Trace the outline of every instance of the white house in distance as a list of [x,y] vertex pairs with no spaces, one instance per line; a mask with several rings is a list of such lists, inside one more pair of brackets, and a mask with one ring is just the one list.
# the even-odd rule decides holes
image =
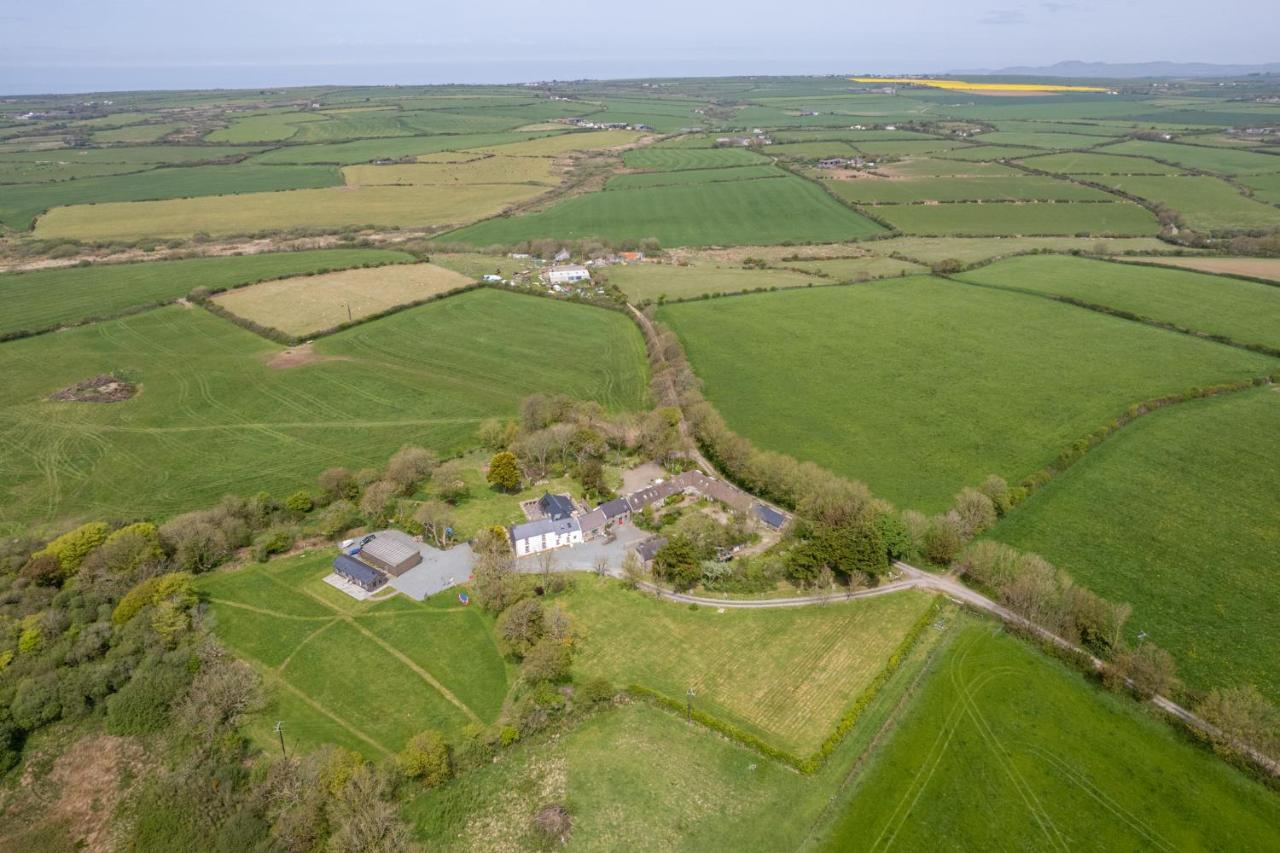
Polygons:
[[552,285],[569,284],[591,279],[590,273],[586,267],[575,265],[550,267],[546,272],[547,280]]
[[581,527],[577,518],[568,518],[559,520],[543,519],[515,525],[509,530],[513,547],[517,556],[524,556],[555,548],[582,543],[584,539]]

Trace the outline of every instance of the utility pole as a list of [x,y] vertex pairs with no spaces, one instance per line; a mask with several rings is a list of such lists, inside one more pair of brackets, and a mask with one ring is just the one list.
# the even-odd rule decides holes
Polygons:
[[348,313],[349,322],[352,322],[352,314],[349,303],[344,303]]
[[692,702],[695,695],[695,691],[692,687],[688,687],[686,695],[687,701],[687,719],[691,721],[692,709]]
[[277,734],[278,734],[283,757],[287,757],[285,749],[285,744],[283,734],[283,721],[276,721],[274,729]]

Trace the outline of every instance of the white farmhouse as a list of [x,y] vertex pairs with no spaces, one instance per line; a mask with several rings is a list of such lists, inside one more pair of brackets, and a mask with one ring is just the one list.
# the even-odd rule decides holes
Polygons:
[[553,285],[569,284],[584,281],[589,281],[591,277],[588,268],[581,266],[574,265],[570,266],[557,266],[549,268],[546,272],[548,282]]
[[515,554],[519,557],[555,548],[582,543],[584,539],[579,521],[575,518],[557,520],[544,519],[511,526],[510,535]]

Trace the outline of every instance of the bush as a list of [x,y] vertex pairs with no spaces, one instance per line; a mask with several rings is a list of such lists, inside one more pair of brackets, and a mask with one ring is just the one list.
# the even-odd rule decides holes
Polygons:
[[571,832],[572,822],[568,809],[564,804],[554,803],[541,807],[533,817],[533,828],[545,843],[550,844],[563,845],[567,843]]
[[272,555],[286,552],[292,548],[295,542],[295,536],[292,530],[284,529],[278,529],[262,535],[254,545],[254,559],[259,562],[266,562]]
[[140,522],[125,526],[111,533],[103,544],[89,557],[89,562],[115,574],[127,574],[137,570],[142,565],[160,561],[165,557],[157,527],[152,523]]
[[107,539],[109,528],[104,522],[92,522],[83,525],[56,538],[32,557],[51,556],[57,558],[64,574],[69,577],[78,570],[85,557]]
[[330,468],[321,473],[318,478],[318,483],[328,502],[340,500],[354,501],[359,495],[359,487],[354,476],[347,468]]
[[600,704],[612,700],[616,692],[612,684],[606,679],[602,677],[591,677],[576,688],[575,696],[582,702],[588,704]]
[[169,709],[177,695],[189,682],[190,675],[183,667],[158,663],[137,671],[125,686],[118,692],[107,698],[106,727],[109,733],[119,735],[135,735],[158,731],[165,727],[169,720]]
[[133,619],[143,608],[167,600],[186,608],[193,606],[196,600],[191,574],[178,571],[145,580],[133,587],[118,603],[112,613],[112,622],[117,625],[124,625]]
[[314,502],[309,492],[305,490],[299,490],[288,496],[285,501],[285,507],[293,513],[303,514],[311,512],[314,507]]
[[429,788],[437,787],[449,779],[452,773],[450,751],[440,731],[428,730],[412,737],[397,758],[397,762],[401,770],[407,778],[417,780]]
[[1129,689],[1140,698],[1147,700],[1158,694],[1167,696],[1177,689],[1180,683],[1176,674],[1176,665],[1170,653],[1152,643],[1143,643],[1135,649],[1125,650],[1116,655],[1112,663],[1104,672],[1104,680],[1109,688],[1116,690]]
[[325,508],[321,514],[318,523],[318,528],[321,534],[332,540],[336,540],[353,527],[359,525],[361,520],[358,509],[349,501],[345,499],[335,501]]
[[923,537],[922,552],[926,559],[938,565],[948,565],[959,552],[964,542],[962,522],[953,511],[945,515],[936,516],[931,519]]
[[562,682],[568,680],[572,655],[568,643],[547,638],[535,644],[524,657],[521,674],[529,681]]
[[522,659],[545,635],[545,622],[542,604],[536,599],[531,598],[519,601],[504,610],[497,619],[496,628],[500,647],[506,653]]
[[522,479],[519,464],[515,455],[508,451],[501,451],[491,458],[486,476],[487,482],[503,491],[513,492],[519,489]]
[[395,453],[389,461],[387,470],[386,479],[396,485],[402,495],[412,494],[418,483],[428,475],[437,464],[437,458],[435,454],[421,447],[405,446]]
[[1211,735],[1215,750],[1229,756],[1240,755],[1239,743],[1247,744],[1267,756],[1280,760],[1280,712],[1252,685],[1242,687],[1214,690],[1196,706],[1196,714],[1220,731]]
[[435,469],[432,475],[432,484],[441,498],[451,504],[456,504],[469,495],[469,488],[465,476],[465,466],[459,461],[454,460],[444,463]]

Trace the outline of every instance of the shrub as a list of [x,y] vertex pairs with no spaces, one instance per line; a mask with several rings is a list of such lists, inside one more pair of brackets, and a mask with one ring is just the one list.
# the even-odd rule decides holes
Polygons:
[[587,704],[600,704],[612,700],[616,692],[612,684],[606,679],[602,677],[591,677],[576,688],[575,695],[579,700]]
[[359,487],[354,476],[347,468],[330,468],[321,473],[318,478],[318,483],[328,501],[344,500],[353,501],[359,496]]
[[20,573],[22,577],[39,586],[59,586],[64,578],[62,566],[57,557],[52,554],[43,553],[32,556],[22,568]]
[[168,723],[170,706],[179,692],[189,682],[189,675],[183,667],[158,663],[137,671],[125,686],[106,700],[106,728],[109,733],[119,735],[137,735],[161,730]]
[[131,573],[143,565],[160,561],[164,555],[157,526],[148,522],[140,522],[125,526],[111,533],[103,544],[91,556],[90,561],[112,573],[121,574]]
[[538,600],[530,598],[519,601],[507,608],[499,615],[496,625],[499,643],[505,653],[522,659],[545,635],[545,621],[542,605]]
[[429,788],[438,787],[450,778],[452,771],[449,747],[440,731],[428,730],[412,737],[396,759],[401,770],[407,778],[417,780]]
[[568,679],[572,655],[568,644],[548,638],[537,642],[524,657],[521,674],[529,681],[561,682]]
[[358,509],[349,500],[341,499],[335,501],[325,508],[319,517],[318,528],[321,534],[332,540],[336,540],[349,530],[360,523],[360,517]]
[[533,828],[545,843],[550,844],[563,845],[567,843],[571,832],[572,822],[568,809],[565,805],[558,803],[552,803],[540,808],[533,818]]
[[1180,685],[1176,672],[1176,665],[1170,653],[1152,643],[1143,643],[1135,649],[1127,649],[1116,655],[1111,665],[1104,672],[1104,680],[1110,688],[1117,690],[1129,688],[1141,699],[1149,699],[1158,694],[1167,696]]
[[314,507],[314,502],[309,492],[305,490],[298,490],[287,497],[284,504],[286,508],[295,513],[303,514],[311,512]]
[[271,555],[287,552],[295,544],[295,536],[292,530],[286,529],[278,529],[263,534],[254,545],[254,559],[259,562],[266,562]]
[[421,447],[405,446],[395,453],[389,461],[387,470],[386,479],[395,484],[402,494],[411,494],[419,482],[428,475],[438,463],[435,454]]
[[1270,704],[1254,686],[1247,686],[1214,690],[1197,705],[1196,714],[1220,731],[1211,735],[1215,750],[1227,755],[1238,755],[1240,751],[1238,744],[1244,743],[1273,758],[1280,758],[1280,710]]
[[49,555],[57,558],[65,575],[70,576],[78,570],[85,557],[107,539],[109,528],[104,522],[92,522],[83,525],[56,538],[35,554],[34,557]]
[[923,555],[932,562],[938,565],[947,565],[955,558],[964,542],[962,522],[955,512],[933,517],[923,537],[922,548]]
[[133,619],[143,608],[167,600],[184,607],[189,608],[195,604],[196,600],[191,574],[183,572],[175,572],[147,579],[136,585],[121,598],[112,613],[112,621],[117,625],[124,625]]
[[441,498],[451,504],[456,504],[468,496],[469,488],[465,478],[465,466],[456,459],[442,464],[436,468],[432,475],[432,484]]
[[967,487],[955,496],[953,508],[960,521],[962,535],[965,539],[969,539],[990,528],[997,519],[997,509],[991,497],[976,489]]
[[508,451],[501,451],[491,458],[486,476],[487,482],[503,491],[512,492],[519,489],[521,482],[521,474],[518,461],[515,455]]

